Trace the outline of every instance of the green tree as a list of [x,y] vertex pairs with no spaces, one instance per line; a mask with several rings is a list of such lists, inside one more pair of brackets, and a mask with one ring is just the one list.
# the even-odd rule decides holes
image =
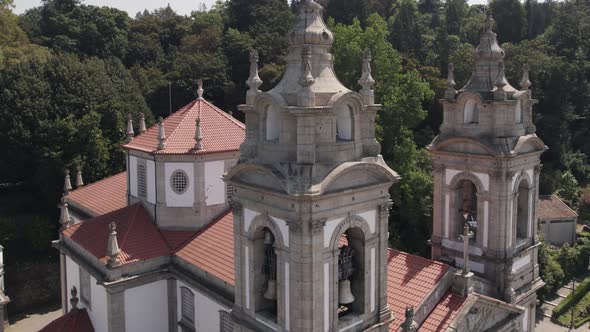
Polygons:
[[519,0],[490,0],[489,7],[491,12],[496,22],[496,30],[498,34],[498,40],[500,43],[509,42],[519,42],[526,33],[526,13],[523,6]]

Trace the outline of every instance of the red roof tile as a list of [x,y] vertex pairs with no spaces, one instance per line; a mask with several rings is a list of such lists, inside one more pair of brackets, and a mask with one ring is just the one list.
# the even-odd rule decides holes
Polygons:
[[445,331],[465,302],[468,297],[462,297],[449,291],[441,298],[441,299],[437,305],[422,324],[418,331],[423,332],[432,332]]
[[114,221],[116,224],[117,238],[121,253],[119,257],[122,264],[126,264],[170,254],[172,253],[157,227],[151,220],[149,215],[140,202],[133,205],[108,213],[69,227],[63,231],[64,236],[68,237],[102,261],[106,263],[107,259],[106,254],[107,244],[109,229],[109,224]]
[[178,250],[184,244],[189,240],[193,238],[197,232],[189,230],[169,230],[159,229],[166,242],[171,250],[174,251]]
[[[388,256],[387,289],[388,304],[397,322],[403,322],[406,306],[412,306],[415,308],[424,300],[445,274],[449,267],[446,264],[395,250],[389,249]],[[397,331],[398,324],[390,324],[390,331]]]
[[555,195],[541,195],[539,199],[537,207],[537,215],[538,219],[543,220],[550,220],[568,218],[574,218],[578,216],[578,214],[568,206],[560,199]]
[[[203,154],[230,151],[238,151],[241,144],[245,138],[245,125],[207,101],[202,99],[197,99],[182,108],[168,117],[163,121],[166,137],[166,147],[162,150],[157,150],[158,142],[158,124],[154,125],[145,132],[137,136],[129,143],[123,146],[127,148],[157,154]],[[195,121],[199,115],[201,119],[201,127],[203,139],[202,143],[204,148],[198,151],[194,149],[196,128]]]
[[228,211],[201,231],[189,242],[178,251],[176,255],[191,264],[217,277],[228,284],[234,285],[235,280],[234,269],[234,251],[233,228],[233,214],[229,209]]
[[86,309],[80,309],[76,312],[71,311],[60,317],[56,319],[40,330],[40,332],[94,332],[94,329],[88,315]]
[[127,205],[127,172],[122,172],[117,174],[79,188],[70,192],[68,196],[68,202],[73,205],[95,216],[101,215],[113,211],[123,208]]

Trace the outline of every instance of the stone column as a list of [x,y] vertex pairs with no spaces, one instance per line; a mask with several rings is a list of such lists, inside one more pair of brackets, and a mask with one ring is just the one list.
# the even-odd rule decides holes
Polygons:
[[125,312],[124,293],[124,289],[111,290],[107,288],[107,306],[108,332],[125,332]]

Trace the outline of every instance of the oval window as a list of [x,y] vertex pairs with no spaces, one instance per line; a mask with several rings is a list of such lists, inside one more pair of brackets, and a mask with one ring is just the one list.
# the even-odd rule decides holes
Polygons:
[[188,177],[186,173],[182,170],[177,170],[173,172],[171,179],[171,186],[175,193],[180,194],[184,193],[187,190],[188,186]]

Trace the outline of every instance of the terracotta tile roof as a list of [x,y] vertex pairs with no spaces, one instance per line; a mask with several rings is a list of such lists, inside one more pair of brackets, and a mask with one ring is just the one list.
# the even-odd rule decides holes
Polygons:
[[169,230],[159,229],[166,242],[171,251],[175,251],[179,249],[184,244],[189,240],[193,238],[197,232],[189,230]]
[[[154,125],[145,132],[137,136],[129,143],[123,146],[127,148],[157,154],[203,154],[228,151],[238,151],[241,144],[245,138],[245,125],[207,101],[202,99],[196,99],[168,117],[163,121],[166,137],[166,147],[162,150],[157,150],[158,142],[158,124]],[[200,115],[204,150],[194,150],[196,129],[195,120]]]
[[446,264],[395,250],[389,249],[388,256],[387,289],[388,304],[396,320],[400,324],[390,324],[390,331],[397,331],[397,329],[405,317],[405,307],[410,306],[417,307],[430,292],[439,282],[449,268]]
[[539,199],[537,207],[537,215],[538,219],[543,220],[548,220],[568,218],[574,218],[578,216],[578,214],[568,206],[560,199],[555,195],[541,195]]
[[445,331],[460,310],[467,299],[467,297],[462,297],[449,291],[441,298],[441,299],[437,305],[422,324],[418,331],[423,332],[432,332]]
[[117,226],[117,238],[121,253],[119,257],[122,264],[127,264],[139,261],[158,257],[172,253],[162,235],[157,227],[151,220],[149,215],[141,203],[139,203],[108,213],[69,227],[63,231],[64,236],[69,238],[88,251],[103,262],[107,262],[106,252],[109,228],[108,226],[113,220]]
[[40,330],[40,332],[94,332],[94,329],[88,315],[86,309],[80,309],[76,312],[71,311],[53,321]]
[[217,277],[228,284],[233,285],[235,281],[234,268],[234,251],[233,228],[233,213],[229,210],[202,230],[176,253],[176,256]]
[[70,205],[75,206],[95,216],[101,215],[125,207],[127,204],[127,172],[122,172],[117,174],[79,188],[70,192],[68,196],[68,201]]

